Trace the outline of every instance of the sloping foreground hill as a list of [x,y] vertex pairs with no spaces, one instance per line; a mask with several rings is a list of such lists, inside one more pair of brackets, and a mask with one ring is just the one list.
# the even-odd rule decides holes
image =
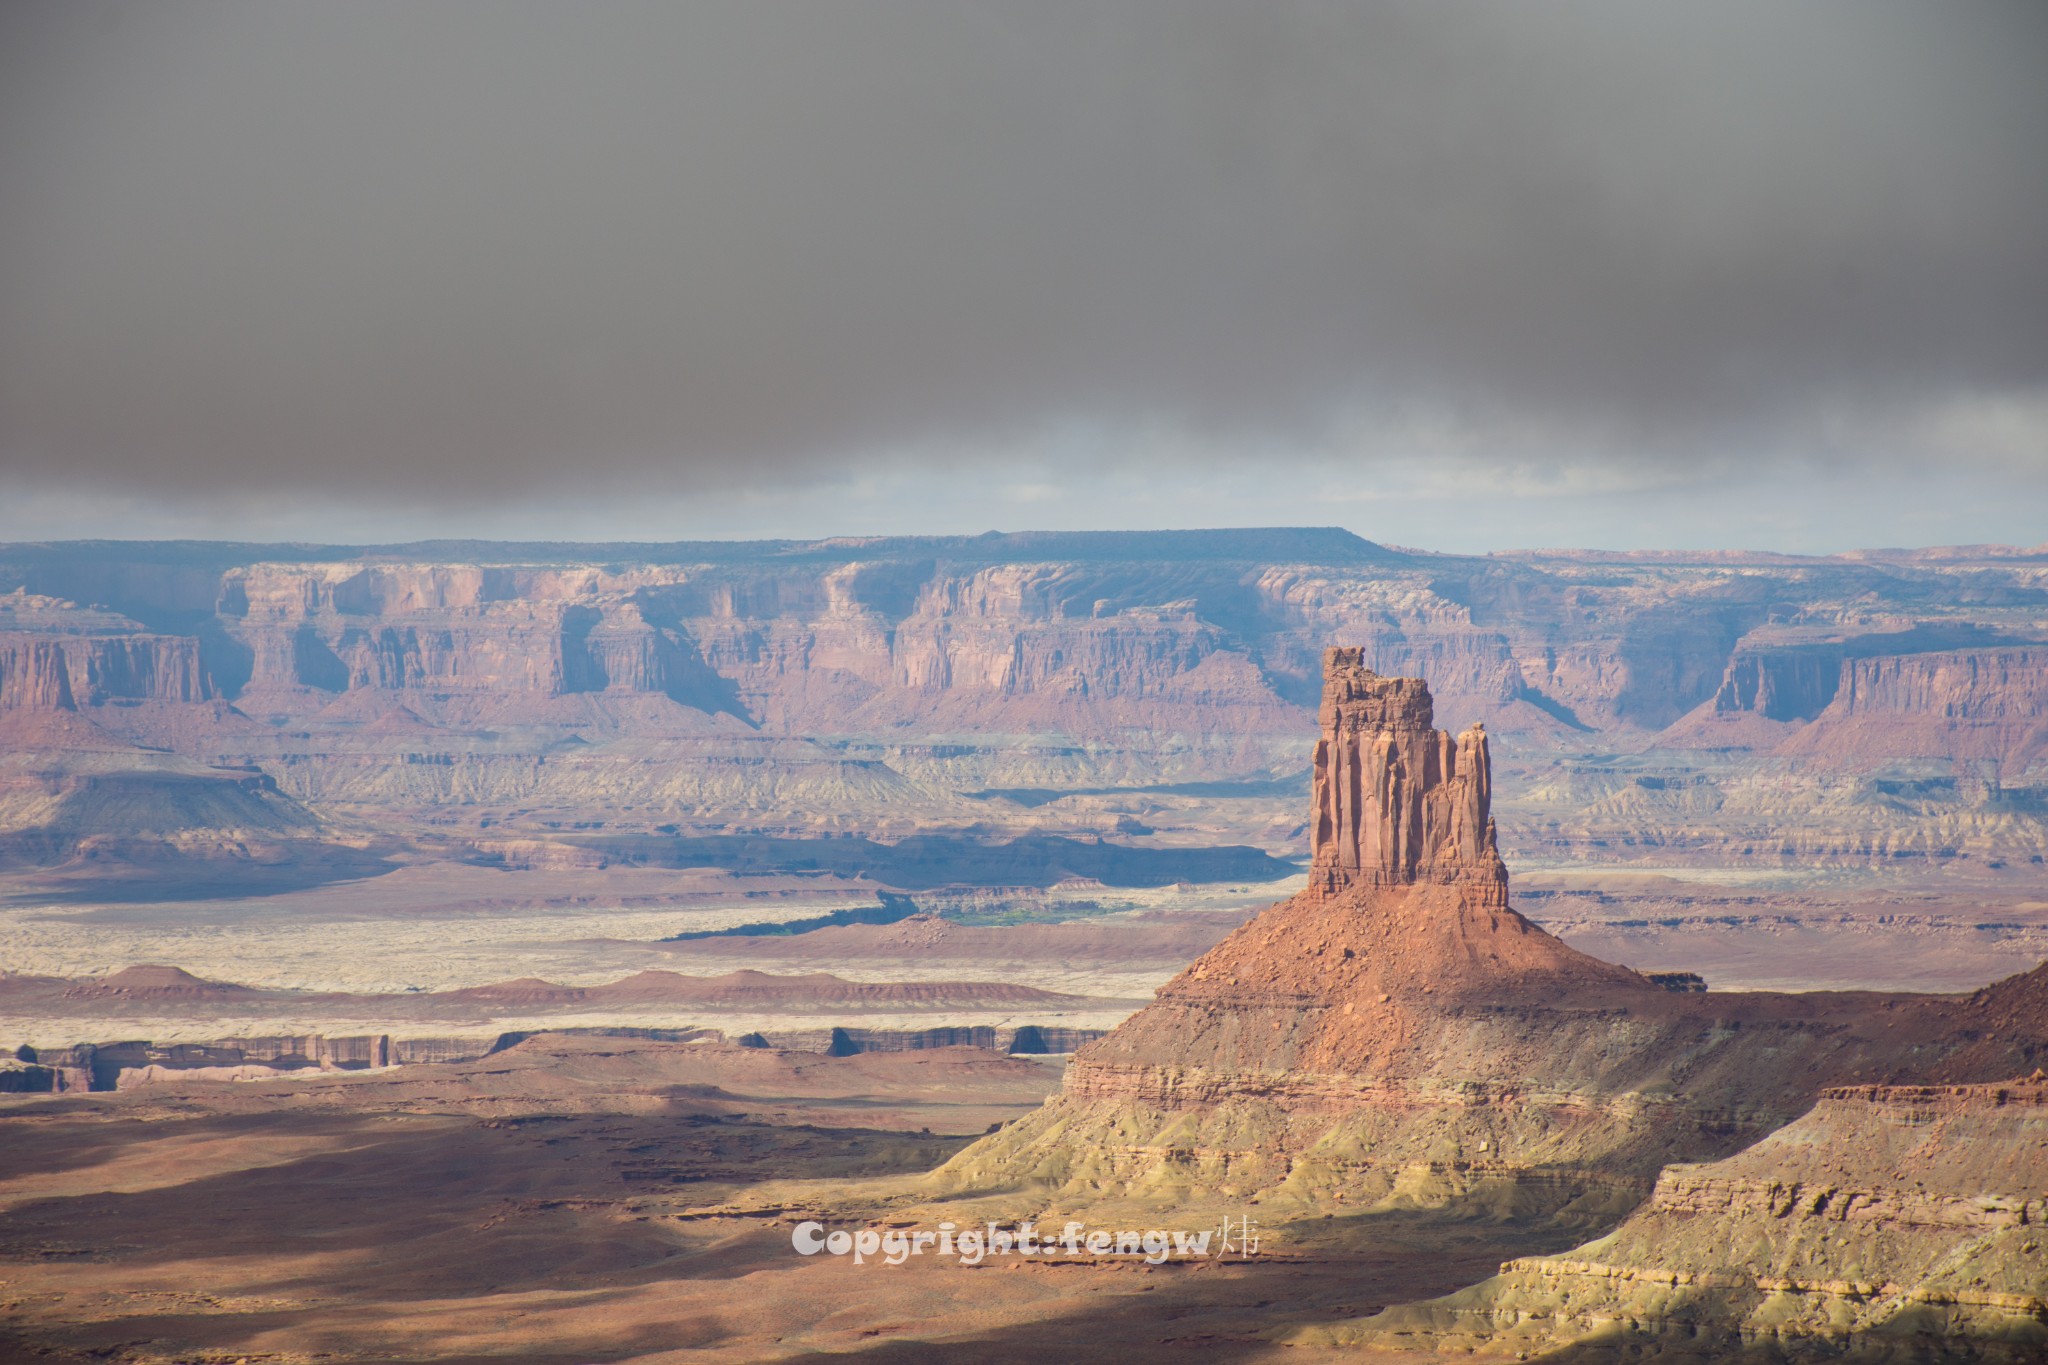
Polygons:
[[1648,1204],[1609,1235],[1558,1255],[1511,1260],[1497,1277],[1440,1300],[1393,1309],[1358,1325],[1304,1333],[1303,1340],[1474,1351],[1520,1358],[1555,1351],[1558,1359],[1778,1360],[1826,1355],[1845,1359],[1911,1361],[1957,1358],[2037,1363],[2048,1356],[2048,1074],[1994,1086],[1859,1087],[1828,1090],[1809,1114],[1726,1161],[1667,1169]]

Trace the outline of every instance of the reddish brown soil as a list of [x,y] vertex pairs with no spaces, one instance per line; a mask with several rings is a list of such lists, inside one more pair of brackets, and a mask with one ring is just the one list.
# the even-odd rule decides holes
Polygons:
[[926,1170],[991,1123],[1029,1109],[1057,1078],[1052,1067],[965,1050],[830,1059],[715,1047],[553,1038],[531,1042],[483,1063],[306,1082],[164,1086],[144,1094],[4,1103],[0,1110],[0,1272],[6,1303],[0,1358],[61,1361],[361,1361],[777,1359],[840,1351],[867,1360],[1280,1359],[1262,1334],[1276,1326],[1337,1321],[1472,1282],[1507,1255],[1558,1247],[1494,1229],[1428,1230],[1390,1218],[1373,1250],[1147,1268],[1110,1262],[986,1263],[974,1270],[928,1258],[895,1268],[792,1253],[789,1215],[719,1213],[764,1201],[770,1185],[828,1203],[843,1180]]

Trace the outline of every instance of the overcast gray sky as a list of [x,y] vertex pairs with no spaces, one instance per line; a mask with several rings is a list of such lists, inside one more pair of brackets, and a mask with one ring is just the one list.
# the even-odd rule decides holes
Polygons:
[[2017,2],[1200,4],[1189,1],[587,3],[0,2],[0,537],[175,534],[356,539],[441,534],[650,538],[1265,523],[1343,524],[1373,538],[1454,550],[1538,544],[1845,546],[2048,538],[2048,4]]

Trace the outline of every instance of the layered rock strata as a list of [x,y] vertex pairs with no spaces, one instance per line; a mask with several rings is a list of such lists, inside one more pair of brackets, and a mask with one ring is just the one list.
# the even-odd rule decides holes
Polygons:
[[1413,1345],[1519,1358],[1568,1348],[1576,1359],[1832,1359],[2040,1361],[2048,1349],[2048,1075],[1977,1086],[1872,1086],[1827,1090],[1808,1114],[1727,1161],[1668,1168],[1646,1204],[1611,1234],[1560,1254],[1510,1260],[1498,1276],[1444,1299],[1398,1308],[1352,1327],[1306,1333],[1307,1338],[1383,1346]]
[[[0,546],[0,726],[12,718],[87,717],[114,739],[213,769],[257,768],[324,818],[412,839],[425,806],[451,835],[607,828],[882,830],[1075,824],[1111,833],[1162,804],[1187,843],[1229,821],[1261,841],[1285,838],[1295,815],[1269,799],[1301,771],[1321,646],[1340,638],[1374,671],[1428,675],[1436,698],[1536,759],[1544,780],[1517,784],[1511,824],[1522,845],[1599,861],[1651,845],[1667,860],[1798,856],[1891,866],[1899,856],[2015,866],[2048,851],[2038,813],[2048,799],[2048,732],[2037,722],[2048,666],[2039,556],[1998,551],[1799,560],[1761,554],[1446,556],[1397,552],[1333,530],[673,545],[430,544],[402,547],[99,544]],[[1907,805],[1847,778],[1901,764],[1951,784]],[[83,838],[132,835],[115,805],[95,827],[36,833],[37,859],[78,856]],[[71,755],[58,730],[0,737],[62,769]],[[1345,876],[1419,849],[1332,845]],[[35,828],[31,813],[0,809],[0,834]],[[1402,754],[1405,781],[1423,782],[1427,755]],[[1333,804],[1349,756],[1330,754]]]
[[1910,759],[1976,762],[1991,765],[2015,779],[2037,768],[2048,752],[2048,647],[1967,650],[1853,659],[1842,664],[1838,690],[1812,726],[1783,742],[1780,751],[1836,767],[1874,769]]
[[120,701],[203,702],[212,695],[201,666],[197,639],[141,633],[45,636],[0,630],[0,709],[75,709]]

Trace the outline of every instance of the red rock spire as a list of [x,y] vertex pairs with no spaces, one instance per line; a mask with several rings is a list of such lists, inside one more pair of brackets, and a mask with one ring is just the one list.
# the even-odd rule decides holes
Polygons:
[[1332,648],[1325,652],[1320,738],[1315,751],[1312,805],[1312,889],[1329,895],[1355,885],[1397,885],[1475,880],[1506,882],[1490,813],[1491,777],[1486,731],[1476,724],[1456,738],[1432,727],[1433,707],[1427,685],[1420,679],[1384,678],[1365,668],[1359,648]]

